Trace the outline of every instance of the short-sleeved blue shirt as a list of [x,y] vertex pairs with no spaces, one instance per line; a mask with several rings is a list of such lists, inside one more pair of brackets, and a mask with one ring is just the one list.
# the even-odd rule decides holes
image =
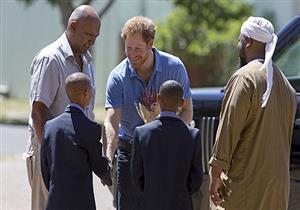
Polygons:
[[183,86],[184,92],[184,99],[187,99],[191,97],[190,84],[185,66],[179,58],[164,52],[159,51],[153,47],[153,52],[155,57],[155,61],[153,74],[148,82],[143,81],[132,67],[128,59],[124,59],[121,63],[112,70],[107,81],[106,94],[106,99],[105,108],[119,108],[121,111],[121,116],[119,134],[123,139],[132,139],[136,127],[144,124],[143,120],[141,119],[136,110],[135,104],[139,103],[142,95],[146,89],[153,91],[158,92],[161,85],[168,80],[176,80]]

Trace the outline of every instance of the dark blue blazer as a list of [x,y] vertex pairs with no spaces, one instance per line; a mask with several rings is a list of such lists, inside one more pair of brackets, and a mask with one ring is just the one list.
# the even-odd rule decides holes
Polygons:
[[49,192],[45,210],[96,210],[93,188],[92,171],[105,182],[108,184],[111,182],[110,175],[110,171],[107,159],[102,156],[102,144],[100,143],[101,133],[101,125],[91,121],[85,116],[81,110],[75,107],[68,107],[64,113],[57,117],[49,121],[45,124],[41,148],[41,169],[44,182]]
[[131,166],[132,180],[139,188],[143,193],[143,210],[192,210],[192,205],[191,194],[200,188],[202,181],[201,150],[200,133],[198,129],[187,126],[183,121],[178,118],[170,117],[160,117],[152,122],[136,128],[133,140]]

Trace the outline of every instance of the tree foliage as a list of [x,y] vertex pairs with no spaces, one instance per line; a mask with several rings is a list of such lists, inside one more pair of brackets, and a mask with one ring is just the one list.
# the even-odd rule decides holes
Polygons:
[[[58,6],[60,10],[61,16],[61,20],[63,25],[66,26],[68,21],[68,19],[72,12],[76,7],[75,5],[90,5],[94,0],[83,0],[80,2],[75,0],[46,0],[53,6]],[[99,17],[101,18],[108,10],[114,2],[116,0],[107,0],[106,4],[104,6],[98,13]],[[34,2],[38,0],[18,0],[25,2],[26,5],[29,6]]]
[[173,0],[177,6],[175,10],[171,12],[165,21],[158,23],[158,33],[155,44],[158,48],[174,54],[178,56],[182,59],[188,70],[192,86],[198,86],[217,85],[224,84],[237,62],[237,58],[236,45],[239,32],[242,22],[250,15],[252,8],[244,3],[232,0]]

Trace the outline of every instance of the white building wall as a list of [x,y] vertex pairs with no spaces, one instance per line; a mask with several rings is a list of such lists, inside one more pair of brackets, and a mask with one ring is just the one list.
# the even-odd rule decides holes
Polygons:
[[[0,73],[1,79],[0,84],[8,84],[12,97],[24,98],[28,98],[29,93],[30,81],[29,69],[33,58],[38,51],[50,43],[56,40],[65,30],[60,21],[61,16],[57,7],[53,7],[45,0],[39,0],[35,2],[27,8],[23,2],[15,0],[0,0]],[[105,91],[106,81],[110,71],[120,62],[120,48],[123,44],[120,39],[120,35],[121,29],[126,20],[135,15],[147,15],[155,20],[166,15],[172,8],[171,2],[163,0],[116,0],[112,6],[102,19],[101,33],[95,44],[94,53],[94,61],[96,69],[96,80],[97,90],[96,101],[103,104],[105,99]],[[106,1],[102,0],[95,0],[92,5],[96,10],[100,10]],[[155,16],[150,14],[157,14]]]
[[1,78],[1,84],[5,84],[9,86],[11,95],[20,98],[28,98],[29,92],[29,79],[30,81],[29,68],[32,60],[34,56],[39,50],[59,37],[63,30],[59,20],[60,16],[58,10],[51,7],[43,0],[35,2],[31,7],[26,7],[22,2],[14,0],[0,0],[0,64]]
[[274,25],[276,26],[277,30],[284,26],[290,20],[296,15],[300,13],[300,0],[247,0],[245,1],[249,2],[254,5],[255,11],[255,15],[260,16],[264,16],[270,13],[274,15]]

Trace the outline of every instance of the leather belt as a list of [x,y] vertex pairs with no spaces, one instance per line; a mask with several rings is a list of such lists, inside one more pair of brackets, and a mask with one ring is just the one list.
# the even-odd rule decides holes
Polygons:
[[130,153],[131,153],[131,150],[133,141],[126,140],[121,138],[119,138],[118,145],[118,147],[125,150]]

